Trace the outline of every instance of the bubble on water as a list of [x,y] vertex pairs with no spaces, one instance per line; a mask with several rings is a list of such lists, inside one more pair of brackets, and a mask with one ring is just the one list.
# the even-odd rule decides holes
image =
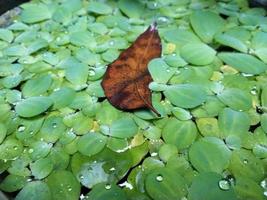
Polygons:
[[229,181],[225,179],[221,179],[223,180],[220,180],[218,184],[220,189],[223,190],[229,190],[231,186]]
[[18,147],[16,146],[13,147],[14,150],[18,150]]
[[108,190],[111,189],[111,184],[107,184],[104,186],[106,187],[104,188]]
[[166,72],[169,73],[170,71],[170,69],[167,69]]
[[163,176],[161,175],[157,175],[156,179],[158,182],[162,182],[163,180]]
[[20,132],[23,132],[26,128],[24,125],[20,125],[18,128],[19,133]]
[[247,164],[248,162],[247,158],[246,160],[245,158],[243,161],[244,164]]

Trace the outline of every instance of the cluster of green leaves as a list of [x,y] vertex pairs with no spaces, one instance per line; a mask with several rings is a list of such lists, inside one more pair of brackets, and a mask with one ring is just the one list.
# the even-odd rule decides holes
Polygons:
[[[191,0],[138,0],[106,0],[101,1],[85,0],[35,0],[22,6],[22,12],[16,21],[8,27],[0,29],[0,172],[1,178],[0,189],[7,193],[18,192],[15,200],[75,200],[79,199],[102,200],[173,200],[178,199],[201,200],[243,200],[247,199],[260,200],[266,199],[267,187],[266,171],[267,165],[267,26],[266,10],[258,8],[249,9],[246,0]],[[163,57],[152,60],[148,67],[154,81],[149,86],[152,91],[153,106],[160,112],[162,117],[158,118],[148,110],[140,110],[133,113],[119,111],[103,100],[104,94],[100,84],[106,65],[115,60],[121,51],[129,46],[155,19],[157,22],[163,46]],[[91,189],[87,194],[81,193],[82,186]]]

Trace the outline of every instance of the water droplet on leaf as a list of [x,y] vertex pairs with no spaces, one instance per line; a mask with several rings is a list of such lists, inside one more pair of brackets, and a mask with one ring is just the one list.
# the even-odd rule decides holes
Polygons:
[[21,132],[22,132],[27,128],[25,126],[21,125],[18,127],[18,131]]
[[223,179],[221,180],[220,180],[218,184],[220,188],[220,189],[225,190],[229,190],[231,185],[230,184],[228,180],[224,179]]
[[163,180],[163,179],[162,175],[158,175],[156,178],[156,179],[158,182],[162,182]]
[[111,190],[111,185],[110,184],[106,184],[105,187],[105,189],[109,190],[110,188]]

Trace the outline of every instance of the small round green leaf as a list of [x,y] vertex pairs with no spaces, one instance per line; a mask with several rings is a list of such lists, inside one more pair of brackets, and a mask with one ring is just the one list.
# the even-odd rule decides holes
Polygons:
[[89,192],[85,197],[85,199],[90,200],[102,200],[106,199],[111,200],[127,200],[126,194],[125,193],[121,188],[114,184],[105,183],[101,183],[93,187],[92,191]]
[[205,11],[199,10],[194,12],[193,12],[191,16],[190,17],[190,21],[192,26],[194,30],[201,39],[206,43],[211,43],[215,34],[223,30],[225,23],[223,19],[217,14],[211,11]]
[[219,174],[211,172],[205,172],[198,175],[193,179],[193,183],[189,189],[189,196],[188,196],[190,200],[198,200],[202,199],[209,200],[226,200],[224,199],[231,200],[235,200],[239,199],[236,196],[232,186],[229,180],[225,179]]
[[121,118],[115,121],[111,124],[110,130],[111,131],[107,134],[114,137],[123,138],[129,138],[133,136],[137,133],[137,126],[133,119],[129,117],[123,117],[125,118]]
[[172,85],[167,88],[164,92],[164,94],[171,103],[179,107],[184,108],[193,108],[205,102],[206,98],[206,92],[204,88],[198,85],[188,84],[181,84],[179,85]]
[[171,169],[165,168],[158,168],[160,169],[156,169],[149,173],[145,179],[145,188],[150,197],[155,200],[162,200],[181,199],[186,196],[187,192],[187,186],[184,179],[179,175],[177,171]]
[[210,64],[214,61],[216,53],[216,51],[207,45],[202,43],[188,43],[181,48],[180,53],[181,57],[187,62],[196,65],[206,65]]
[[24,199],[31,200],[51,200],[53,199],[51,195],[51,193],[46,183],[44,182],[39,181],[35,181],[33,182],[29,182],[18,194],[15,199],[16,200],[26,200]]
[[76,178],[74,176],[70,171],[58,170],[60,171],[55,171],[47,177],[47,184],[51,192],[53,200],[63,200],[61,199],[68,200],[75,200],[79,199],[80,193],[80,185]]
[[224,143],[223,141],[215,137],[204,137],[206,138],[202,138],[196,142],[190,147],[189,154],[189,159],[193,166],[200,172],[208,172],[210,171],[220,173],[225,169],[227,168],[230,162],[231,154],[231,152]]
[[217,96],[222,102],[231,108],[238,111],[245,111],[249,110],[252,106],[252,102],[251,95],[239,89],[235,88],[228,88],[224,90],[219,94]]
[[52,105],[52,101],[50,98],[46,97],[31,97],[21,101],[16,105],[15,110],[18,114],[19,116],[26,117],[33,117],[40,114],[44,112]]
[[92,132],[87,134],[79,138],[78,143],[78,151],[82,153],[83,155],[90,156],[94,155],[101,151],[105,146],[107,141],[107,137],[99,133],[96,133]]
[[219,52],[218,57],[222,60],[227,64],[233,67],[239,71],[247,74],[251,74],[253,75],[262,73],[267,70],[267,64],[264,63],[255,57],[251,55],[240,53],[220,53]]
[[112,10],[112,8],[106,4],[104,3],[95,1],[95,2],[93,1],[89,3],[88,7],[88,11],[91,12],[99,14],[111,14]]
[[179,149],[183,149],[189,147],[194,141],[197,135],[197,129],[195,125],[192,121],[181,121],[174,118],[170,119],[169,119],[162,131],[162,136],[165,142],[169,144],[174,144]]
[[30,168],[32,172],[32,175],[37,179],[42,179],[46,177],[52,172],[53,168],[53,162],[52,164],[51,159],[47,158],[44,158],[40,159],[31,164],[30,163]]

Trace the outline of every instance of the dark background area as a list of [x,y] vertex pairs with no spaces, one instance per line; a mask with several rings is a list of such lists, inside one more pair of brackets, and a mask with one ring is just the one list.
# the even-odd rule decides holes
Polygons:
[[[22,3],[29,1],[30,0],[0,0],[0,15],[9,10],[21,4]],[[262,7],[267,8],[267,0],[249,0],[251,8],[252,7]]]
[[0,15],[13,8],[25,2],[30,1],[28,0],[0,0]]

